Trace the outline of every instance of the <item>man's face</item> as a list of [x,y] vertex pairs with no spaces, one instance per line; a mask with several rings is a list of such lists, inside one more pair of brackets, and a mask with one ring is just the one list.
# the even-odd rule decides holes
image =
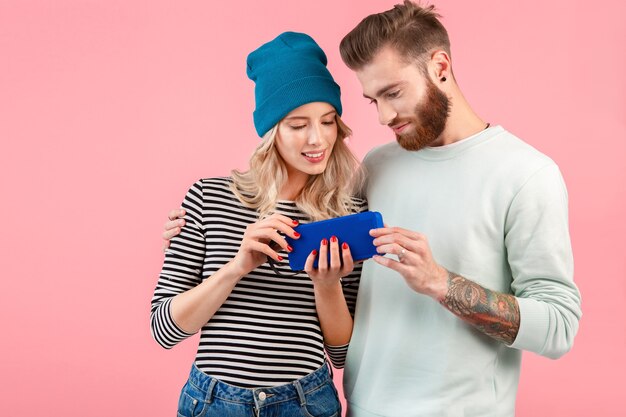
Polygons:
[[420,69],[417,63],[404,61],[396,50],[389,47],[385,47],[375,55],[372,61],[356,72],[358,78],[361,83],[364,96],[376,104],[380,123],[388,126],[394,131],[398,143],[405,149],[413,151],[434,144],[445,128],[450,106],[449,99]]

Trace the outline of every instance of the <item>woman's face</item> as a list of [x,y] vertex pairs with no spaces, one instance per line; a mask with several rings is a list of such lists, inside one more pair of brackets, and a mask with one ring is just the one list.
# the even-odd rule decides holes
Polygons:
[[324,102],[312,102],[299,107],[290,112],[284,119],[279,122],[276,140],[277,151],[283,159],[286,164],[290,182],[299,177],[305,179],[312,175],[320,174],[325,170],[337,137],[337,131],[336,112],[333,106]]

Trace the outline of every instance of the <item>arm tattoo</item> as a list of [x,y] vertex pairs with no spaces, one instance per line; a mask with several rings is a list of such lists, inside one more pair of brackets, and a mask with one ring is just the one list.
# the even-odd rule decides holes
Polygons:
[[516,298],[510,294],[505,294],[489,290],[457,274],[448,271],[448,291],[444,299],[439,302],[450,311],[488,336],[508,344],[512,344],[517,335],[520,323],[520,315],[519,308]]

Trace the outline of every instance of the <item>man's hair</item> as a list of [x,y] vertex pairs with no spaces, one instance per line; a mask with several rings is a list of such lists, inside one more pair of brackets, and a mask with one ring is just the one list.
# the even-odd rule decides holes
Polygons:
[[423,7],[408,0],[404,0],[404,4],[396,4],[393,9],[366,17],[349,33],[342,40],[340,44],[340,51],[342,59],[347,66],[353,70],[358,70],[370,62],[380,49],[390,45],[409,61],[414,60],[418,61],[423,69],[429,58],[428,53],[437,49],[442,49],[450,56],[450,43],[447,31],[437,18],[441,17],[435,10],[433,5]]

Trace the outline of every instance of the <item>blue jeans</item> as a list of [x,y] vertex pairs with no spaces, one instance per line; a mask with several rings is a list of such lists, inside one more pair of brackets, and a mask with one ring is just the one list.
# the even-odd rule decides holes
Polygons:
[[332,381],[327,364],[310,374],[291,383],[273,387],[248,389],[234,386],[220,381],[200,371],[194,364],[187,382],[183,387],[179,401],[178,412],[178,417],[337,417],[341,417],[341,405],[339,401],[337,391]]

